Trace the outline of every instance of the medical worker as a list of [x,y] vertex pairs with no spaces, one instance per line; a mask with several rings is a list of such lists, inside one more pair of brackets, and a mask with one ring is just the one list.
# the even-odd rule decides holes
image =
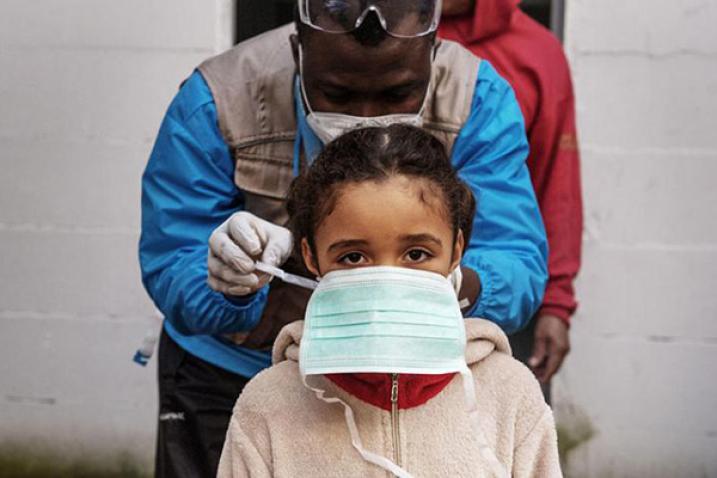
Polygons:
[[454,283],[462,286],[466,316],[485,317],[511,333],[524,326],[540,305],[547,274],[545,233],[525,163],[528,149],[521,112],[510,87],[491,66],[453,42],[436,42],[435,33],[440,17],[440,2],[433,0],[397,0],[390,2],[298,0],[296,22],[247,41],[201,64],[182,86],[166,114],[143,178],[141,261],[143,284],[165,318],[159,349],[159,389],[160,401],[156,476],[214,476],[233,404],[249,378],[270,365],[270,347],[282,326],[303,317],[309,293],[270,278],[254,269],[257,260],[309,275],[298,257],[290,257],[294,241],[286,226],[285,198],[292,179],[311,162],[329,140],[357,126],[403,123],[421,126],[444,142],[454,167],[481,202],[460,268],[450,274]]
[[573,282],[580,268],[582,227],[582,198],[575,116],[575,101],[568,63],[560,43],[548,30],[521,11],[518,0],[443,0],[443,15],[438,36],[461,43],[479,57],[489,60],[514,89],[524,116],[530,148],[527,163],[545,225],[549,244],[548,281],[543,302],[529,327],[511,337],[511,345],[517,358],[531,365],[549,397],[549,381],[560,367],[570,347],[568,332],[571,318],[577,307]]

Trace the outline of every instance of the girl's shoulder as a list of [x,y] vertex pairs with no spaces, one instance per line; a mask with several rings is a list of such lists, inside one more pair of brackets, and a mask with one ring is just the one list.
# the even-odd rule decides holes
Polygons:
[[264,370],[250,380],[241,393],[236,403],[234,411],[244,413],[252,413],[264,415],[269,415],[284,411],[299,404],[301,396],[307,395],[308,390],[303,386],[297,362],[283,361]]
[[500,396],[521,397],[528,396],[537,398],[540,402],[544,402],[540,385],[532,371],[524,364],[513,357],[508,353],[495,351],[484,359],[470,366],[477,387],[491,389]]
[[506,352],[494,352],[483,360],[470,366],[471,371],[473,376],[479,403],[490,410],[497,422],[504,425],[511,423],[519,434],[524,430],[528,430],[543,416],[550,413],[550,408],[546,403],[539,383],[530,369]]

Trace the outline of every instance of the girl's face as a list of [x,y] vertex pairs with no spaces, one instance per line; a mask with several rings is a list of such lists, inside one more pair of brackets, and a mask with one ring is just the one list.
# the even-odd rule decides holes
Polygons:
[[302,239],[302,255],[310,271],[319,277],[333,270],[370,266],[393,266],[420,269],[447,275],[460,263],[464,241],[460,231],[454,241],[453,229],[440,190],[426,180],[397,175],[381,182],[368,181],[341,185],[333,209],[322,221],[315,232],[316,258],[313,254],[306,238]]

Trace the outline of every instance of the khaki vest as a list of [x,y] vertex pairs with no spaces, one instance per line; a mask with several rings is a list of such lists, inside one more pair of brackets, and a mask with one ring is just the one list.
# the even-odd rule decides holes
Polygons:
[[[199,68],[211,91],[216,105],[220,131],[229,147],[235,163],[234,182],[244,193],[245,210],[276,224],[285,225],[289,221],[284,202],[293,178],[294,142],[297,130],[293,89],[295,69],[289,38],[295,31],[294,24],[289,24],[243,42],[233,48],[202,63]],[[423,113],[424,127],[444,143],[450,153],[457,135],[470,114],[480,60],[458,44],[448,41],[440,41],[438,46],[426,106]],[[303,309],[309,294],[291,286],[281,285],[274,280],[262,322],[249,339],[249,345],[261,347],[270,346],[282,326],[291,321],[303,319]],[[287,269],[302,270],[295,261]]]

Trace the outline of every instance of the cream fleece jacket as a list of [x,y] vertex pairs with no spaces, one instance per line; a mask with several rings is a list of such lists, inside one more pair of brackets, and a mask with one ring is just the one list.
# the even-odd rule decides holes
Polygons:
[[[363,459],[352,446],[342,404],[326,404],[304,386],[299,372],[298,359],[303,326],[303,320],[284,327],[277,340],[274,349],[274,366],[257,375],[246,387],[237,402],[230,423],[218,470],[218,478],[311,477],[388,477],[389,473]],[[501,463],[515,477],[561,477],[555,427],[551,410],[545,403],[538,384],[531,372],[511,356],[507,338],[497,325],[481,319],[466,319],[467,340],[466,359],[472,373],[485,437]],[[468,419],[461,375],[456,375],[446,388],[422,406],[398,411],[398,446],[394,446],[394,430],[391,412],[366,403],[349,394],[322,376],[307,377],[308,384],[326,390],[326,396],[336,396],[351,405],[365,449],[395,461],[398,453],[400,457],[397,464],[416,477],[477,477],[492,476],[480,453]]]

